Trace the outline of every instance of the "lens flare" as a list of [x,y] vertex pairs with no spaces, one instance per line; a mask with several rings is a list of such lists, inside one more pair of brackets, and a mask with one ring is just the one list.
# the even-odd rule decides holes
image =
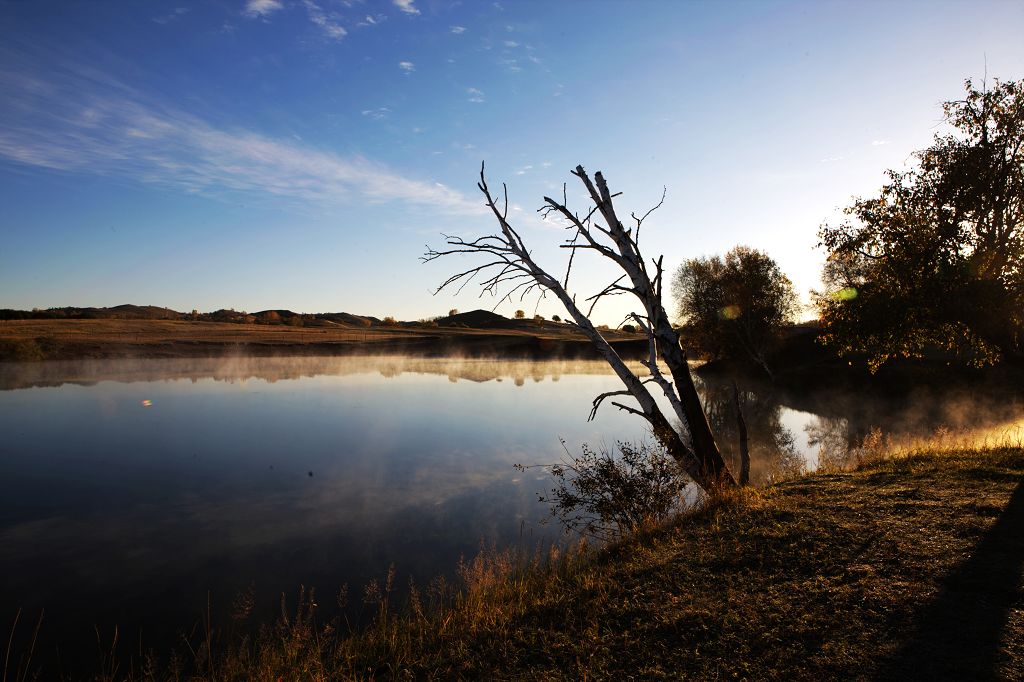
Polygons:
[[152,400],[146,399],[141,401],[141,405],[144,407],[151,407],[153,404]]
[[846,287],[833,293],[832,296],[833,300],[842,302],[849,301],[857,297],[858,293],[857,289],[853,287]]
[[722,319],[731,320],[738,318],[742,313],[740,306],[736,305],[729,305],[719,309],[719,315]]

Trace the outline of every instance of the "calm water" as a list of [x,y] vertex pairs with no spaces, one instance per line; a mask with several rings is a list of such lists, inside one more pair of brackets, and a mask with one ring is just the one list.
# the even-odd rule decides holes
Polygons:
[[[105,633],[119,623],[123,639],[139,636],[159,648],[200,620],[209,594],[214,614],[226,612],[235,595],[253,585],[261,613],[269,614],[283,591],[293,595],[300,584],[316,586],[326,606],[343,583],[358,588],[395,565],[400,585],[451,572],[460,556],[474,556],[482,542],[530,548],[559,535],[557,528],[540,524],[548,512],[535,498],[548,485],[543,471],[516,472],[512,464],[554,462],[583,443],[597,444],[644,437],[642,423],[608,406],[592,424],[586,421],[592,396],[618,386],[601,362],[504,362],[381,358],[269,359],[121,361],[0,365],[0,572],[0,616],[9,623],[20,606],[31,625],[44,606],[44,652],[59,644],[73,658],[79,641],[95,652],[95,624]],[[762,480],[781,470],[816,467],[819,458],[840,461],[875,427],[906,436],[927,435],[939,426],[1017,430],[1024,412],[1018,395],[990,401],[987,393],[929,394],[881,403],[850,394],[785,395],[761,386],[747,386],[745,413],[751,432],[754,478]],[[735,440],[730,385],[701,384],[713,422],[729,457]]]

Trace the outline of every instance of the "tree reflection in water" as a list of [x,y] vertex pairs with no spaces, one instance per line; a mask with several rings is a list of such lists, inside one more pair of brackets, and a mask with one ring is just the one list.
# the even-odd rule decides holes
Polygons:
[[[805,460],[798,450],[794,433],[782,423],[783,406],[776,393],[770,386],[738,378],[740,402],[748,433],[751,464],[751,483],[758,484],[802,472],[806,468]],[[732,470],[738,471],[740,466],[738,423],[731,379],[726,377],[700,377],[698,387],[704,399],[706,413],[722,453]]]

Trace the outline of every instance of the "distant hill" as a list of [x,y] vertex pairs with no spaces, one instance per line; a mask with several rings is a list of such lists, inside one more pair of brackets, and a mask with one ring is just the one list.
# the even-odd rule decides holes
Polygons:
[[340,326],[357,329],[382,326],[395,327],[445,327],[484,330],[517,330],[536,331],[542,329],[557,331],[564,329],[564,323],[532,319],[511,319],[488,310],[479,309],[424,321],[397,321],[393,319],[339,312],[315,313],[298,313],[288,309],[269,309],[251,313],[232,309],[219,309],[208,312],[181,312],[161,306],[123,304],[109,308],[79,307],[66,307],[27,311],[0,308],[0,320],[81,319],[162,320],[175,320],[249,324],[329,327]]
[[323,313],[315,315],[319,319],[325,320],[339,324],[356,327],[366,327],[381,324],[381,319],[370,316],[360,316],[342,312],[337,313]]
[[70,306],[43,310],[36,309],[29,311],[6,309],[0,309],[0,319],[126,319],[137,320],[141,319],[162,320],[170,320],[185,319],[188,315],[167,308],[155,306],[139,306],[131,304],[122,304],[111,308],[77,307]]
[[154,306],[138,306],[130,304],[124,304],[106,309],[89,309],[95,311],[108,311],[113,318],[126,319],[180,319],[186,316],[182,313],[178,312],[171,309]]
[[440,326],[459,326],[478,329],[503,329],[518,328],[523,326],[523,320],[516,321],[487,310],[478,309],[473,311],[442,317],[434,321]]

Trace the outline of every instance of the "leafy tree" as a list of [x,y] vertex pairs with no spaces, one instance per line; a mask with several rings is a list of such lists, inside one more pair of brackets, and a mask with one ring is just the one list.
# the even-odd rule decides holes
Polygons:
[[736,246],[723,257],[715,256],[688,260],[678,268],[672,280],[673,292],[678,302],[678,315],[683,324],[683,335],[702,352],[714,358],[752,361],[769,373],[767,355],[778,338],[783,325],[793,322],[799,310],[798,301],[791,282],[767,254],[745,246]]
[[457,315],[459,312],[458,308],[453,308],[449,310],[448,315],[450,317]]
[[515,311],[515,319],[524,319],[525,317],[525,311],[520,309]]
[[843,354],[864,353],[873,372],[892,358],[921,358],[929,348],[941,349],[974,366],[993,364],[1007,351],[1020,351],[1024,336],[1024,232],[1024,80],[977,87],[967,79],[965,98],[943,104],[945,119],[953,131],[936,135],[932,146],[916,153],[916,166],[904,172],[887,170],[887,181],[877,197],[859,198],[845,211],[849,218],[837,226],[824,225],[818,236],[829,255],[822,276],[827,290],[816,297],[823,325],[822,340]]

